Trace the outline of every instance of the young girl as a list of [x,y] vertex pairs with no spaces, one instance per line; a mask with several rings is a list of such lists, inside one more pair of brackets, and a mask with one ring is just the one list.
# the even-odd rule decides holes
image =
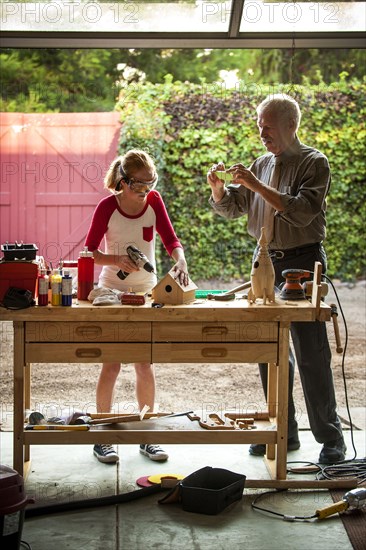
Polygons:
[[[147,153],[141,150],[130,150],[126,154],[115,159],[112,163],[104,180],[105,187],[113,194],[101,200],[95,210],[85,243],[92,252],[96,263],[103,266],[99,279],[98,286],[122,291],[149,292],[157,282],[155,273],[150,273],[137,267],[127,254],[126,249],[129,245],[133,245],[141,251],[155,268],[155,250],[156,234],[158,233],[168,253],[176,261],[172,269],[182,285],[188,285],[188,272],[183,248],[175,233],[161,196],[155,189],[158,177],[153,160]],[[98,412],[110,412],[112,407],[114,388],[121,367],[121,363],[104,363],[102,368],[97,386],[96,401]],[[147,363],[135,363],[136,381],[136,394],[140,411],[146,404],[153,412],[155,395],[155,380],[153,364]],[[119,457],[111,445],[94,445],[94,453],[100,462],[118,462]],[[158,445],[140,445],[140,452],[153,460],[167,460],[168,456]],[[117,276],[119,270],[129,274],[123,281]],[[105,252],[99,249],[103,236],[105,245]]]

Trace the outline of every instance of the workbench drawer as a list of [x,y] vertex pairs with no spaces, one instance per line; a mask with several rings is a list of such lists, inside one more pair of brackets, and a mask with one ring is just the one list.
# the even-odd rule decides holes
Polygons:
[[214,322],[187,322],[181,323],[157,322],[153,322],[152,333],[152,341],[155,342],[252,342],[276,342],[278,339],[278,323],[274,322],[226,322],[222,323]]
[[25,361],[31,363],[89,363],[118,362],[125,363],[146,362],[151,363],[151,343],[140,343],[137,345],[133,343],[112,344],[104,343],[94,343],[71,343],[67,345],[59,344],[49,344],[27,343],[25,347]]
[[154,343],[152,349],[152,363],[223,363],[242,362],[249,363],[254,362],[273,363],[277,363],[277,343],[264,343],[260,344],[250,343],[233,343],[229,344],[215,343]]
[[151,322],[104,322],[100,323],[96,322],[60,322],[26,322],[26,342],[111,342],[151,342]]

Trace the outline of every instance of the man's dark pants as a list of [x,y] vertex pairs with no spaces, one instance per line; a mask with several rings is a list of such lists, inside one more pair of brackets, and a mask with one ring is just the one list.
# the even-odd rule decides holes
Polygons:
[[[331,354],[326,329],[325,322],[314,321],[316,322],[295,322],[291,323],[290,331],[303,389],[310,426],[316,441],[323,443],[339,439],[342,435],[341,425],[336,412],[336,404],[331,364]],[[289,269],[303,269],[309,271],[314,271],[314,262],[319,261],[322,265],[322,273],[326,272],[326,256],[322,245],[316,245],[312,247],[296,249],[281,259],[274,256],[272,259],[275,272],[275,284],[278,288],[284,281],[282,271]],[[295,360],[292,352],[290,349],[289,368],[289,398],[288,421],[288,438],[297,437],[297,424],[292,393],[293,389]],[[259,368],[265,395],[267,392],[267,364],[260,364]]]

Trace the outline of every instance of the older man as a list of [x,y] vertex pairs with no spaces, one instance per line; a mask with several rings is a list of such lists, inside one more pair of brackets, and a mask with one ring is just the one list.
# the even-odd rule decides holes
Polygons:
[[[302,117],[298,103],[287,95],[277,94],[267,97],[257,108],[257,123],[261,140],[268,153],[260,157],[248,168],[240,163],[234,165],[227,171],[233,174],[233,184],[226,186],[215,172],[226,169],[222,163],[213,165],[207,176],[212,193],[209,202],[216,213],[227,218],[235,218],[248,215],[248,233],[258,241],[262,227],[265,226],[278,286],[283,282],[282,271],[289,268],[313,270],[315,261],[321,262],[324,274],[326,269],[326,256],[322,243],[326,234],[326,197],[329,190],[331,177],[327,158],[319,151],[301,143],[296,135]],[[339,419],[336,412],[336,404],[331,366],[331,354],[324,322],[295,322],[291,324],[291,335],[304,393],[311,430],[317,442],[323,444],[318,463],[330,464],[345,460],[346,448]],[[294,373],[294,357],[290,352],[288,450],[297,450],[300,446],[294,404],[292,396]],[[265,446],[260,444],[250,445],[250,455],[261,455],[265,454]],[[267,385],[267,365],[260,364],[260,372],[265,393]]]

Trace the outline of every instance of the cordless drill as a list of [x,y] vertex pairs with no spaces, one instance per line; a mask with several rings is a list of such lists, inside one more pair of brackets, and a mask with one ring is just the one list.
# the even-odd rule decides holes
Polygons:
[[[154,268],[146,256],[136,247],[132,245],[129,245],[126,250],[129,257],[135,263],[138,268],[142,268],[141,267],[150,273],[154,273]],[[123,281],[130,273],[119,270],[117,276]]]

